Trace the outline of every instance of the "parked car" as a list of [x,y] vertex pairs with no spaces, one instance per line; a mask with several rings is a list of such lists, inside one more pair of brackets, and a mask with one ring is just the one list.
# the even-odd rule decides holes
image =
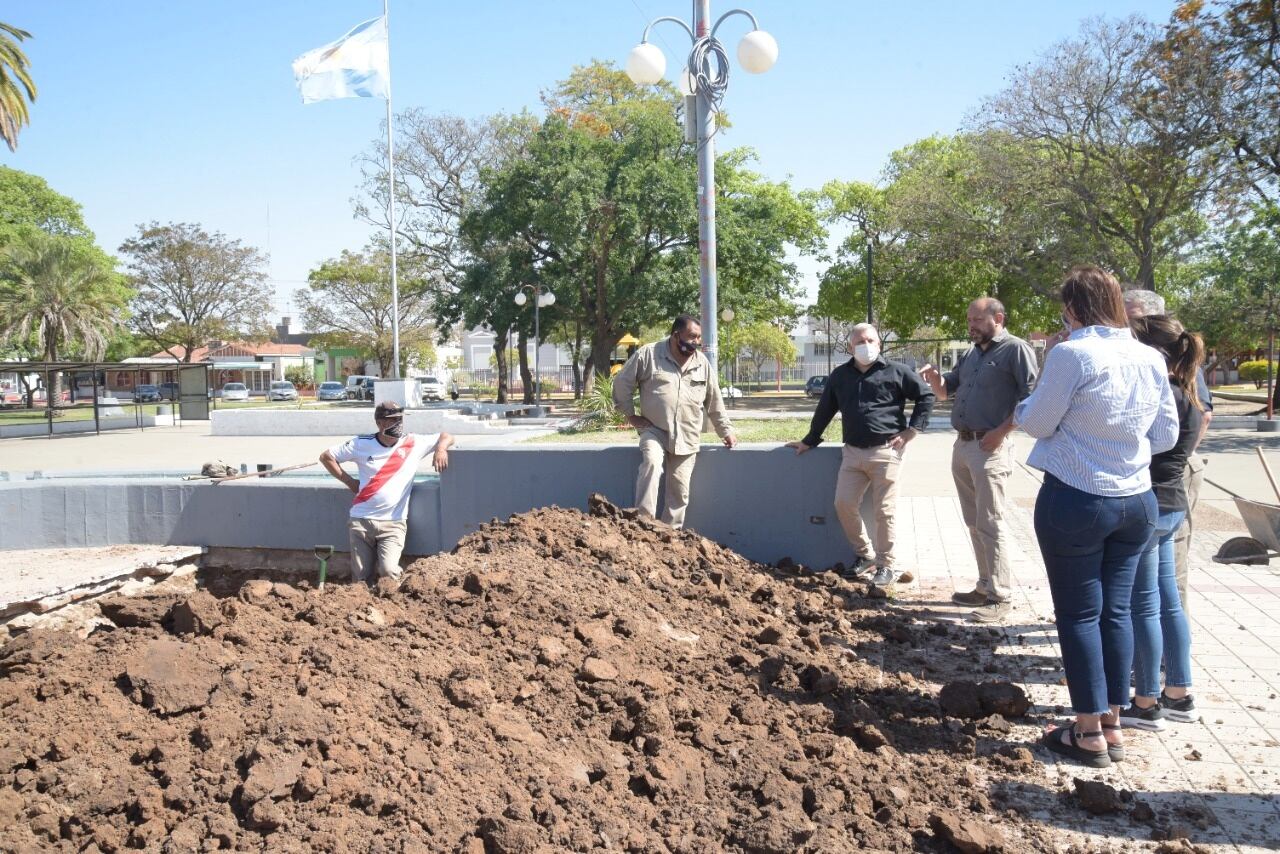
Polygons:
[[816,398],[821,397],[828,379],[827,375],[817,375],[810,377],[807,381],[804,390],[805,397]]
[[721,390],[722,397],[725,399],[741,399],[744,395],[743,391],[733,386],[724,386]]
[[180,390],[179,383],[175,382],[165,382],[158,385],[160,395],[165,399],[175,401],[180,397]]
[[296,388],[291,381],[273,381],[270,385],[267,396],[269,401],[282,400],[297,400],[299,396]]
[[224,401],[249,401],[249,392],[246,385],[242,383],[228,383],[223,386],[221,396]]
[[317,390],[317,401],[325,401],[342,400],[346,399],[346,388],[343,383],[335,381],[327,381],[321,383]]
[[[366,380],[372,380],[377,378],[366,375],[352,375],[347,377],[346,384],[346,390],[348,399],[362,399],[361,394],[361,388]],[[370,393],[370,400],[372,396]]]
[[133,397],[135,402],[159,402],[162,398],[161,391],[157,386],[149,384],[144,384],[136,387]]
[[432,400],[442,401],[445,397],[447,392],[445,385],[438,377],[432,376],[426,376],[418,378],[422,395],[423,401]]
[[[363,377],[358,385],[354,388],[354,399],[365,401],[370,401],[374,400],[374,383],[379,378],[371,377]],[[347,393],[352,394],[350,386]]]

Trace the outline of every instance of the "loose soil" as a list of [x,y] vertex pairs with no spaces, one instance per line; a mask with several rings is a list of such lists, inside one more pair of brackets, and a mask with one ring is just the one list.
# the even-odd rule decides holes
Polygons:
[[[861,586],[790,563],[761,567],[703,538],[594,499],[592,515],[551,507],[487,525],[448,554],[415,562],[400,585],[309,587],[227,574],[208,577],[198,592],[121,598],[102,604],[111,625],[80,641],[72,632],[35,629],[0,647],[0,851],[167,851],[543,852],[598,849],[640,852],[912,850],[974,852],[1066,849],[1062,828],[1027,817],[1031,793],[1058,802],[1065,827],[1090,820],[1073,795],[1046,792],[1044,770],[1028,748],[1006,742],[1011,720],[1027,713],[1026,697],[983,664],[998,632],[922,622]],[[948,686],[941,700],[931,683],[968,677]]]

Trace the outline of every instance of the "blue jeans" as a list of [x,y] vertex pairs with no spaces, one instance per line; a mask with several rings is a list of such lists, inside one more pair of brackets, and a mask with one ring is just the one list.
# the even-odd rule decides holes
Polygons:
[[1159,514],[1156,526],[1156,540],[1142,556],[1135,579],[1131,601],[1134,642],[1134,685],[1137,696],[1154,698],[1160,694],[1160,662],[1164,658],[1166,685],[1178,687],[1191,686],[1189,622],[1182,608],[1177,582],[1174,539],[1186,514],[1182,510]]
[[1073,710],[1079,714],[1107,714],[1112,706],[1125,707],[1129,702],[1129,685],[1133,654],[1133,631],[1130,615],[1130,601],[1138,562],[1152,540],[1158,511],[1153,491],[1130,496],[1104,497],[1077,490],[1047,472],[1035,506],[1035,529],[1048,576],[1055,612],[1055,621]]

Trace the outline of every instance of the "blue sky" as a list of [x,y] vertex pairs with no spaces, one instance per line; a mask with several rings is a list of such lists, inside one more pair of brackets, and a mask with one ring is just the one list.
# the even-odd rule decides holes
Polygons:
[[[0,17],[34,34],[25,46],[40,93],[16,155],[0,146],[0,163],[45,177],[55,189],[82,202],[90,226],[110,252],[148,220],[197,222],[269,251],[279,314],[289,311],[289,296],[321,260],[364,245],[370,228],[352,217],[351,199],[358,191],[357,156],[375,143],[385,106],[382,100],[352,99],[302,106],[289,66],[295,56],[339,37],[357,23],[381,13],[381,0],[127,0],[18,0],[6,3]],[[750,0],[745,4],[780,44],[779,63],[767,75],[748,75],[735,65],[726,102],[735,126],[720,138],[721,145],[754,147],[763,173],[813,188],[832,178],[875,180],[891,151],[929,134],[954,132],[985,95],[999,91],[1008,70],[1074,33],[1084,17],[1135,13],[1163,22],[1172,7],[1170,0],[990,0],[986,2],[864,2],[860,0]],[[623,62],[648,20],[661,15],[689,16],[689,0],[473,0],[469,3],[391,0],[393,105],[470,116],[538,107],[539,93],[593,57]],[[667,53],[669,71],[679,68],[688,40],[676,26],[663,24],[652,39]],[[731,52],[748,24],[741,17],[727,22],[720,35]],[[713,2],[714,15],[732,6]]]

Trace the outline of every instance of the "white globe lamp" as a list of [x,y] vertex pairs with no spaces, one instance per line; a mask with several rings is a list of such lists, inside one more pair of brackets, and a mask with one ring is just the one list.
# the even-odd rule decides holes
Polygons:
[[555,300],[555,296],[554,293],[547,291],[542,294],[539,298],[539,303],[541,307],[548,307],[554,304]]
[[626,72],[629,78],[637,85],[651,85],[659,82],[665,76],[666,62],[665,56],[659,48],[652,44],[646,42],[638,45],[629,53],[626,63]]
[[776,40],[769,34],[762,30],[754,30],[746,35],[739,44],[737,50],[738,61],[747,72],[757,74],[766,72],[776,63],[779,51]]
[[525,305],[527,301],[527,297],[523,291],[519,291],[516,295],[514,299],[516,305],[521,306]]

